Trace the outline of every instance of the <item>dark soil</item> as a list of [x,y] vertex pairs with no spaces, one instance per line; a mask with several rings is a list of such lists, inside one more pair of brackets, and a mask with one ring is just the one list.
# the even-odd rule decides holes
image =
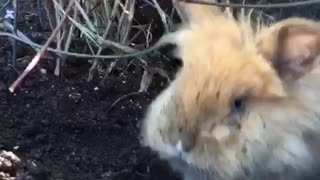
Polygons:
[[[68,179],[72,180],[91,179],[117,179],[121,180],[128,179],[136,180],[167,179],[175,179],[162,163],[146,149],[140,147],[138,138],[139,132],[139,122],[143,116],[144,110],[151,100],[162,88],[159,84],[166,82],[158,77],[148,93],[143,93],[128,97],[119,102],[115,107],[107,111],[113,102],[121,96],[139,89],[141,73],[126,72],[110,80],[114,81],[111,87],[100,89],[95,81],[88,83],[83,75],[66,79],[53,76],[51,68],[43,66],[48,71],[46,75],[36,71],[24,82],[23,87],[15,94],[10,94],[7,90],[6,84],[7,80],[1,80],[0,105],[0,147],[4,150],[12,151],[24,161],[23,179],[37,179],[41,180],[48,179]],[[14,77],[13,71],[8,68],[6,72],[2,70],[1,76],[8,80],[10,74]],[[37,167],[32,167],[32,162],[37,163]]]
[[[141,147],[139,141],[139,124],[144,115],[146,108],[152,100],[167,84],[167,80],[161,76],[155,75],[147,93],[134,94],[125,98],[110,109],[111,105],[122,96],[139,90],[143,70],[138,62],[133,63],[128,67],[123,68],[123,63],[116,68],[102,86],[98,85],[102,78],[98,77],[88,83],[86,79],[88,72],[89,64],[83,61],[73,60],[69,62],[64,70],[63,77],[57,77],[53,75],[54,61],[44,59],[31,74],[27,77],[22,85],[15,94],[8,93],[8,87],[17,77],[17,70],[21,72],[34,55],[34,51],[23,45],[18,45],[19,66],[15,69],[6,65],[10,59],[11,46],[6,39],[0,38],[0,150],[12,151],[22,160],[22,164],[17,171],[17,177],[21,180],[163,180],[179,180],[178,175],[170,171],[166,163],[159,160],[149,149]],[[19,25],[19,29],[24,31],[27,35],[33,34],[34,41],[43,43],[48,36],[48,31],[40,32],[36,11],[36,0],[21,0],[21,10]],[[138,0],[136,16],[140,23],[152,22],[157,26],[153,26],[154,38],[161,35],[163,31],[160,19],[155,9]],[[157,57],[157,66],[163,68],[171,77],[179,64],[174,61],[169,61],[165,58]],[[171,5],[170,0],[159,0],[160,5],[170,13]],[[292,15],[301,14],[302,10]]]
[[[1,149],[13,151],[25,162],[24,180],[32,173],[32,179],[117,179],[121,180],[126,179],[138,180],[145,179],[168,179],[171,175],[163,164],[156,159],[148,150],[140,147],[138,138],[139,130],[139,121],[143,116],[145,108],[161,88],[155,83],[148,93],[143,93],[126,98],[108,112],[106,112],[115,100],[125,94],[138,90],[141,74],[131,72],[125,73],[113,79],[115,82],[112,87],[102,90],[97,90],[97,82],[86,82],[84,76],[80,75],[78,77],[65,79],[56,77],[51,74],[52,69],[47,68],[48,74],[35,73],[26,80],[21,90],[15,94],[8,93],[5,84],[1,80],[0,123],[0,143]],[[28,166],[32,164],[30,160],[38,164],[36,170]],[[0,77],[5,77],[13,71],[7,70]],[[164,81],[159,78],[154,80],[154,83]]]

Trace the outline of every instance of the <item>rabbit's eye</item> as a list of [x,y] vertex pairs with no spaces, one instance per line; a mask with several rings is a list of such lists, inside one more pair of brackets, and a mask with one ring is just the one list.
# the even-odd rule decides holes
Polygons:
[[245,102],[246,104],[245,98],[241,97],[240,97],[233,99],[233,101],[231,103],[231,110],[229,116],[229,122],[228,120],[229,125],[238,127],[239,129],[240,127],[240,123],[241,117],[245,110]]
[[240,110],[243,106],[243,102],[242,98],[237,98],[233,101],[232,108],[232,109],[236,111]]
[[235,98],[232,102],[231,107],[231,111],[234,113],[238,113],[243,111],[245,107],[245,98],[241,97],[237,98]]

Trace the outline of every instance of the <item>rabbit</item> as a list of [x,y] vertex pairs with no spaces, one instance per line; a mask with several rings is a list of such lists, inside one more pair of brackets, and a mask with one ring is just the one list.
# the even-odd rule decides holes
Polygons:
[[141,144],[157,153],[160,158],[169,162],[173,170],[181,173],[184,180],[287,180],[318,179],[320,172],[320,119],[320,85],[319,57],[320,49],[320,24],[314,20],[298,17],[292,17],[267,25],[260,23],[252,24],[248,16],[243,15],[236,19],[228,11],[212,6],[179,2],[180,13],[185,15],[184,24],[174,34],[172,40],[177,46],[176,56],[182,60],[183,64],[172,81],[154,100],[149,106],[142,121],[141,132]]

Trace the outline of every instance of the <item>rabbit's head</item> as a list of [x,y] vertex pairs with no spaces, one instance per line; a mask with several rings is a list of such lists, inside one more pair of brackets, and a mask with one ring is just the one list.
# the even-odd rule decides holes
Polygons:
[[268,27],[253,28],[245,16],[236,21],[231,15],[216,8],[204,5],[188,4],[180,3],[188,21],[183,28],[176,32],[175,40],[178,47],[177,55],[183,60],[183,65],[176,78],[156,99],[150,106],[143,122],[142,132],[143,144],[150,147],[164,158],[169,159],[179,159],[200,172],[206,172],[222,179],[256,179],[296,178],[302,174],[309,175],[317,164],[316,150],[320,144],[320,106],[320,97],[317,97],[317,91],[320,91],[320,74],[316,71],[320,52],[320,25],[314,21],[300,18],[294,18],[283,20]]

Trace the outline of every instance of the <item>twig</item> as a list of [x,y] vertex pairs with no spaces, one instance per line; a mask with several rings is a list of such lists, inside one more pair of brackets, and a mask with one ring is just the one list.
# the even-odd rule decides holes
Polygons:
[[12,0],[8,0],[0,9],[1,12],[4,8],[5,8],[10,4]]
[[[13,21],[14,27],[13,25],[12,31],[10,28],[10,31],[16,35],[17,35],[17,15],[18,11],[17,4],[17,0],[10,0],[12,1],[7,1],[7,2],[1,9],[5,8],[9,6],[9,8],[7,9],[4,17],[2,23],[6,23],[9,21]],[[12,46],[12,50],[11,65],[15,67],[16,66],[16,62],[17,46],[17,40],[15,39],[9,39],[9,42],[10,40]],[[6,28],[7,30],[9,29],[7,28]],[[9,62],[8,64],[10,64]],[[11,3],[8,3],[9,2]]]
[[144,93],[139,91],[137,92],[133,92],[126,94],[122,96],[112,103],[108,109],[107,108],[106,113],[109,113],[110,110],[122,100],[131,96],[137,95],[142,93]]
[[[154,50],[159,47],[154,47],[154,46],[147,49],[141,50],[136,50],[132,48],[125,46],[121,46],[122,48],[120,49],[121,48],[114,46],[117,48],[127,53],[129,54],[115,55],[93,55],[80,53],[76,53],[63,50],[60,50],[48,47],[47,48],[48,51],[56,53],[60,55],[71,56],[73,56],[79,58],[88,58],[95,59],[93,58],[100,59],[114,59],[127,58],[140,56],[144,54],[146,54]],[[4,36],[13,38],[18,40],[26,44],[27,44],[36,48],[42,48],[45,46],[21,38],[11,33],[0,32],[0,36]]]
[[298,6],[304,6],[309,5],[316,4],[320,3],[320,0],[308,0],[296,2],[281,3],[265,4],[243,4],[229,3],[225,3],[213,2],[210,0],[181,0],[179,1],[190,3],[201,4],[217,6],[224,7],[243,8],[254,8],[259,9],[282,8],[286,8]]
[[160,6],[156,0],[152,0],[156,9],[158,12],[158,13],[160,16],[165,29],[165,32],[168,33],[169,31],[169,29],[167,19],[167,14],[162,10]]
[[[108,19],[107,25],[105,30],[102,36],[103,39],[107,39],[106,38],[109,33],[112,23],[112,17],[114,17],[115,16],[117,11],[118,3],[119,2],[115,1],[112,10],[111,9],[107,4],[107,2],[104,2],[104,6],[106,10],[106,15]],[[99,64],[99,62],[96,58],[89,70],[87,81],[91,81],[93,79],[95,71]],[[96,54],[94,55],[100,55],[103,50],[103,49],[102,45],[98,50]]]
[[44,26],[43,20],[42,7],[42,0],[37,0],[37,4],[38,14],[38,18],[41,30]]
[[[19,36],[19,38],[17,39],[18,38],[14,38],[18,40],[18,41],[22,41],[19,39],[23,39],[23,42],[29,45],[33,43],[29,38],[20,31],[17,28],[17,33],[13,35],[15,36]],[[14,31],[14,26],[10,23],[7,21],[5,21],[2,23],[5,28],[6,29],[7,29],[13,33]],[[34,47],[35,51],[39,52],[41,48],[35,48]],[[1,31],[0,33],[1,35]],[[10,37],[9,35],[8,37]]]
[[[57,44],[56,43],[56,48],[60,50],[64,39],[64,32],[65,34],[64,28],[66,27],[61,27],[62,30],[59,30],[56,36],[56,40]],[[54,74],[55,76],[59,76],[60,74],[61,61],[62,57],[58,57],[57,59],[56,57],[56,65],[54,70]],[[55,11],[55,19],[57,25],[61,19],[61,16],[58,11]],[[59,0],[59,2],[61,6],[62,9],[65,3],[65,0]],[[58,6],[57,5],[55,0],[53,0],[54,4],[54,7]]]
[[[12,3],[13,3],[14,13],[14,34],[17,35],[17,20],[19,8],[18,9],[18,4],[17,0],[13,0]],[[17,40],[14,39],[13,43],[12,54],[13,52],[12,57],[12,66],[15,67],[16,67],[16,62],[17,62],[16,58],[17,54]]]
[[71,0],[69,3],[69,4],[62,19],[59,24],[54,30],[51,35],[48,39],[44,46],[42,48],[32,60],[24,71],[18,78],[18,79],[14,81],[12,85],[9,87],[9,91],[13,93],[16,88],[21,82],[29,73],[36,65],[40,60],[41,56],[42,56],[53,39],[59,31],[67,17],[72,8],[72,7],[76,0]]

